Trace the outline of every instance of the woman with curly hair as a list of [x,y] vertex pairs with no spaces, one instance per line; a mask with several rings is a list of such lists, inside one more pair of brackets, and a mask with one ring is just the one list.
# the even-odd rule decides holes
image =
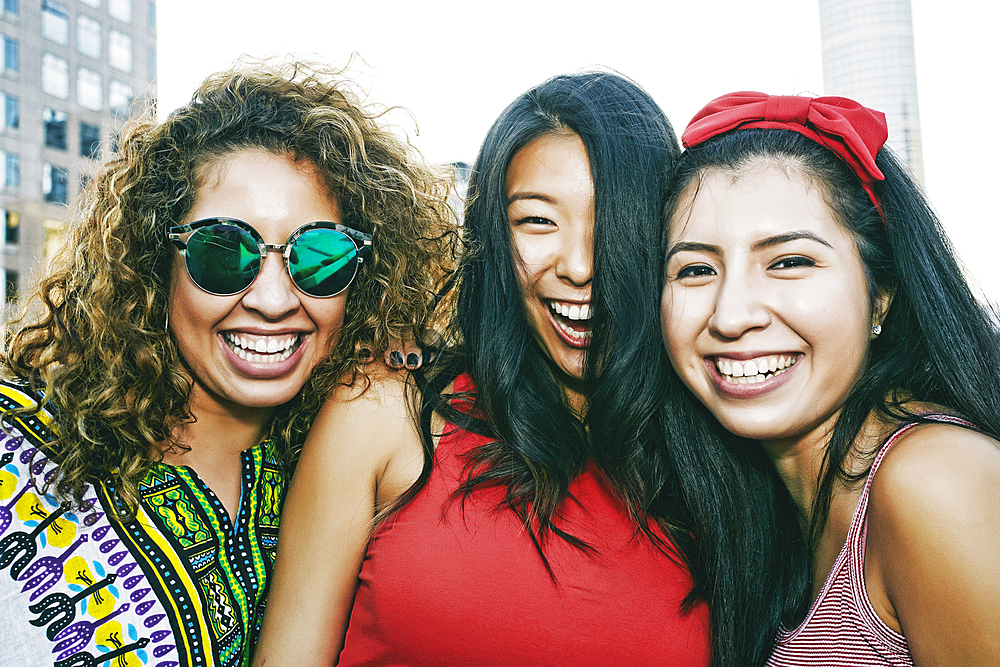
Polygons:
[[256,665],[499,665],[747,665],[747,646],[769,643],[770,637],[739,635],[732,619],[759,588],[727,577],[739,548],[757,549],[756,535],[742,534],[725,540],[713,534],[709,511],[698,515],[683,503],[681,489],[705,478],[702,490],[716,491],[718,512],[739,512],[743,496],[737,479],[720,480],[691,470],[665,447],[659,412],[665,364],[658,318],[662,212],[670,173],[679,151],[671,126],[658,106],[640,86],[611,71],[553,77],[518,97],[493,124],[476,161],[465,219],[467,249],[457,276],[456,314],[447,338],[457,344],[429,366],[417,397],[397,375],[379,381],[359,400],[351,387],[342,387],[322,409],[309,436],[285,508],[277,565]]
[[247,665],[261,622],[286,481],[308,426],[336,378],[364,374],[356,348],[384,351],[390,338],[408,338],[426,327],[434,291],[451,255],[446,181],[424,165],[338,73],[301,65],[245,64],[207,79],[189,102],[158,124],[150,115],[131,122],[121,134],[119,149],[88,188],[70,224],[68,243],[39,285],[27,314],[8,335],[0,394],[3,430],[0,436],[0,576],[0,620],[0,653],[10,664],[76,666],[103,664]]

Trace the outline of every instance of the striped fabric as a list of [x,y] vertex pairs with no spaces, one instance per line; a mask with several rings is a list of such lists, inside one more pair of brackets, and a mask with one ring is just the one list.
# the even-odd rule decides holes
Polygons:
[[[883,458],[897,439],[916,424],[905,424],[892,434],[875,459],[851,524],[847,539],[821,591],[802,624],[793,631],[783,630],[779,635],[775,650],[768,662],[768,667],[803,667],[813,665],[830,667],[900,666],[912,667],[913,663],[905,637],[885,625],[874,610],[867,595],[863,572],[867,526],[866,517],[871,483]],[[927,414],[923,417],[937,421],[967,425],[963,420],[943,414]]]

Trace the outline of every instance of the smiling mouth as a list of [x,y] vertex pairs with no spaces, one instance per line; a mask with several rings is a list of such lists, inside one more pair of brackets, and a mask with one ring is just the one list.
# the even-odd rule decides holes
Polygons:
[[261,335],[239,334],[231,332],[224,332],[222,337],[226,344],[239,358],[252,363],[279,363],[290,357],[300,346],[304,338],[303,334],[289,334],[266,336]]
[[751,360],[739,361],[719,357],[715,358],[715,366],[721,377],[730,384],[753,384],[762,382],[788,371],[798,360],[801,355],[770,355]]
[[590,328],[590,321],[592,314],[589,304],[568,303],[551,300],[545,300],[546,304],[554,322],[558,328],[569,340],[578,345],[588,345],[593,334]]

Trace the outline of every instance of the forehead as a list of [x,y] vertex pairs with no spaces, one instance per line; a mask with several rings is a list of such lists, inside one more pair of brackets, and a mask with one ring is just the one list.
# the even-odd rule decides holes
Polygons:
[[761,161],[738,169],[710,168],[704,171],[686,187],[670,220],[670,239],[709,235],[734,242],[753,240],[798,230],[806,230],[826,236],[849,236],[828,204],[823,190],[814,180],[798,167],[770,161]]
[[314,165],[306,159],[295,159],[288,155],[258,150],[242,150],[212,161],[202,168],[192,207],[186,217],[188,222],[213,217],[228,217],[240,219],[256,228],[268,242],[282,242],[294,230],[305,223],[317,221],[340,222],[338,202],[321,179]]
[[571,132],[546,133],[531,141],[515,153],[507,170],[506,181],[508,196],[522,190],[555,190],[571,194],[593,194],[593,186],[589,158],[583,140],[576,134]]

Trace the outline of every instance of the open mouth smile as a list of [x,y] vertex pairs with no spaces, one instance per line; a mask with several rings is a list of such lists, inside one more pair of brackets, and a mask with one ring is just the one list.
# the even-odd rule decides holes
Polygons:
[[235,355],[247,362],[260,364],[279,363],[289,358],[299,347],[305,337],[299,333],[276,335],[262,335],[228,332],[222,333],[222,338]]
[[740,361],[719,357],[715,359],[715,368],[724,381],[731,384],[754,384],[763,382],[783,373],[790,369],[798,360],[801,355],[771,355],[749,360]]
[[551,319],[555,325],[557,331],[568,344],[574,347],[585,347],[589,345],[592,335],[590,327],[591,311],[589,304],[570,303],[551,300],[545,300]]

